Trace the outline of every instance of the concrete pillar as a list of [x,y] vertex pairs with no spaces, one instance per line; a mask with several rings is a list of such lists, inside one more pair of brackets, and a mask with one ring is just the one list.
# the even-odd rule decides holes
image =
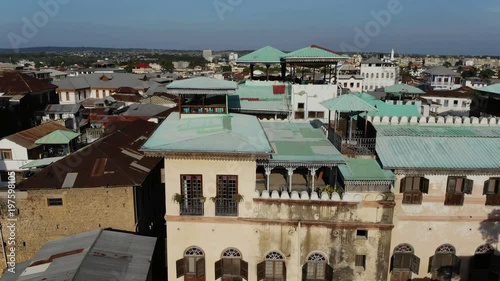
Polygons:
[[270,191],[270,175],[272,170],[273,169],[269,167],[265,167],[266,183],[266,190],[269,191]]
[[293,191],[292,190],[292,179],[293,173],[295,169],[296,168],[287,168],[288,174],[288,178],[289,192]]
[[313,191],[314,191],[315,185],[315,174],[318,169],[318,168],[313,167],[315,168],[309,168],[310,175],[311,179],[311,183],[310,190]]

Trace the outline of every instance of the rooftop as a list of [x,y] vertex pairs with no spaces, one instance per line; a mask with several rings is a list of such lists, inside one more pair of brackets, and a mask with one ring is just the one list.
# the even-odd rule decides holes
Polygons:
[[247,81],[243,84],[240,84],[234,95],[228,96],[229,108],[239,110],[242,112],[280,112],[289,113],[289,96],[284,92],[279,94],[275,92],[276,87],[286,87],[286,83],[280,82]]
[[482,92],[489,93],[497,95],[500,95],[500,83],[496,84],[495,84],[488,86],[477,89],[477,90]]
[[198,77],[187,79],[174,81],[166,86],[167,93],[172,94],[232,94],[236,90],[238,86],[236,82],[228,81],[219,79],[204,77]]
[[40,146],[34,142],[38,141],[37,140],[57,130],[71,131],[62,125],[56,122],[47,122],[35,127],[4,137],[7,139],[19,145],[28,149],[30,149]]
[[32,260],[25,263],[12,274],[4,274],[0,281],[36,281],[40,280],[63,281],[90,280],[96,281],[123,280],[147,281],[154,249],[156,242],[156,238],[136,235],[108,230],[96,230],[90,232],[69,236],[61,239],[48,242],[41,248]]
[[142,91],[150,87],[151,81],[144,81],[140,79],[140,76],[134,74],[124,73],[107,73],[105,74],[96,73],[92,74],[86,74],[80,75],[73,77],[69,77],[63,78],[58,81],[52,82],[59,87],[59,90],[74,90],[90,88],[94,88],[117,89],[121,87],[127,87]]
[[80,136],[80,133],[76,133],[71,131],[61,130],[56,130],[47,135],[36,140],[35,143],[40,145],[41,144],[67,144],[71,142],[74,139]]
[[59,104],[49,104],[45,109],[45,114],[52,114],[69,113],[73,114],[78,112],[82,106],[81,104],[63,104],[65,105]]
[[[144,157],[143,153],[138,150],[158,125],[154,123],[141,120],[137,120],[129,123],[125,126],[114,131],[110,126],[111,133],[104,137],[60,160],[47,167],[35,175],[20,183],[18,187],[24,190],[39,189],[79,188],[125,186],[139,186],[162,159],[155,157]],[[78,166],[73,163],[80,163]]]
[[346,181],[393,181],[396,179],[394,173],[389,170],[383,170],[377,161],[372,159],[346,158],[346,165],[338,165],[342,178]]
[[416,117],[421,117],[419,105],[411,104],[393,104],[387,103],[381,100],[376,99],[375,97],[370,95],[366,93],[357,93],[359,94],[354,94],[376,108],[379,111],[369,111],[367,116],[381,116],[379,117],[388,116],[395,116],[400,117],[404,116],[411,117],[415,116]]
[[361,64],[384,64],[385,62],[381,60],[380,59],[375,57],[372,57],[366,60],[361,62]]
[[321,128],[312,123],[304,123],[281,121],[263,121],[262,125],[274,151],[269,161],[309,163],[325,163],[329,164],[344,163],[344,159],[340,152],[334,147],[324,134]]
[[349,57],[325,48],[315,45],[311,45],[311,46],[303,48],[287,54],[283,56],[283,60],[287,62],[305,62],[314,63],[341,62],[349,59]]
[[268,155],[273,151],[258,119],[254,116],[238,114],[233,114],[194,116],[186,118],[180,118],[179,113],[172,112],[169,116],[159,127],[143,146],[140,150],[156,154],[183,153],[211,153],[234,154]]
[[[465,86],[464,86],[454,90],[447,90],[429,91],[425,93],[422,97],[444,97],[463,98],[471,98],[475,95],[475,90],[469,87]],[[485,88],[482,88],[478,90],[482,90]]]
[[377,111],[377,109],[367,102],[354,94],[346,94],[338,97],[321,102],[319,103],[326,108],[332,111],[346,112],[373,111]]
[[58,87],[55,85],[50,83],[16,71],[5,71],[0,73],[0,93],[4,93],[3,96],[23,96],[30,93],[47,91],[56,89]]
[[272,64],[276,64],[281,62],[281,58],[287,53],[285,53],[275,48],[270,46],[266,46],[253,52],[243,56],[238,59],[236,63],[255,63]]
[[460,77],[460,74],[446,67],[442,66],[436,66],[436,67],[429,69],[423,72],[432,75],[439,75],[456,77]]
[[398,95],[405,94],[425,94],[425,92],[418,88],[410,85],[404,84],[395,84],[395,85],[384,87],[384,92],[392,94],[396,94]]

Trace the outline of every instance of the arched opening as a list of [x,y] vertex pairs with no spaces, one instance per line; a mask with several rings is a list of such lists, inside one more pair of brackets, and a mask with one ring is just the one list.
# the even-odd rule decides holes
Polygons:
[[262,281],[260,280],[271,281],[286,281],[286,268],[284,255],[277,251],[272,251],[265,255],[265,260],[257,264],[257,280]]
[[228,248],[222,252],[221,259],[215,263],[215,280],[220,278],[224,281],[240,281],[243,279],[248,280],[248,263],[243,260],[241,252],[235,248]]
[[454,246],[450,244],[443,244],[436,249],[434,256],[430,257],[429,262],[429,268],[428,272],[432,273],[432,279],[437,280],[444,281],[452,279],[454,275],[458,275],[460,272],[461,263],[461,259],[456,256],[456,250]]
[[414,254],[414,249],[411,245],[406,243],[403,243],[396,246],[393,251],[393,255],[391,258],[391,281],[406,281],[411,279],[412,272],[416,274],[419,272],[420,258]]
[[333,268],[329,265],[325,255],[319,252],[313,252],[308,255],[305,263],[302,268],[302,280],[307,281],[315,281],[320,280],[329,281],[333,280]]
[[499,275],[498,271],[500,266],[500,256],[495,254],[496,252],[492,245],[488,244],[483,244],[477,248],[471,262],[469,280],[487,280],[492,277],[489,276],[494,276],[498,279]]
[[205,255],[203,251],[199,247],[193,246],[185,250],[184,255],[182,259],[176,261],[176,266],[177,278],[184,276],[184,280],[189,281],[205,281]]

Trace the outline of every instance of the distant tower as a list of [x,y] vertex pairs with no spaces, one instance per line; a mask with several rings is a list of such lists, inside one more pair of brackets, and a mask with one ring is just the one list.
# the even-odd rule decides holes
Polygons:
[[393,61],[394,61],[395,57],[395,52],[393,48],[391,51],[391,55],[390,60]]

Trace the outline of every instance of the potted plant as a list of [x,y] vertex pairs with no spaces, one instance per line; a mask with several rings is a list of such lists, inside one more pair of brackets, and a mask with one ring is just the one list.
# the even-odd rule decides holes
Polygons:
[[181,202],[183,198],[181,194],[177,193],[176,193],[172,196],[172,200],[177,203],[180,203]]
[[242,195],[238,194],[234,194],[232,198],[232,199],[235,203],[239,203],[243,201],[244,197]]
[[204,203],[206,201],[206,197],[203,197],[203,196],[199,198],[200,203]]
[[217,197],[210,197],[210,200],[214,203],[216,203],[218,199]]

